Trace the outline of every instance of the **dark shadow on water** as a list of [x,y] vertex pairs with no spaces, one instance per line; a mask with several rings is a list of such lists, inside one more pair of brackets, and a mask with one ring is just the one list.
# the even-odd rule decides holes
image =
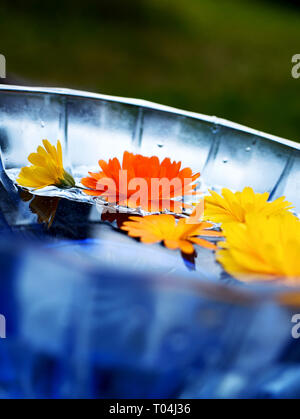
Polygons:
[[101,215],[101,221],[106,222],[112,223],[116,223],[116,226],[120,229],[124,222],[129,221],[130,216],[132,216],[132,214],[116,211],[110,212],[112,211],[106,210],[104,208],[104,210]]
[[181,252],[181,256],[183,260],[185,265],[188,269],[189,270],[193,271],[196,270],[195,260],[197,257],[197,253],[195,250],[192,254],[188,254]]

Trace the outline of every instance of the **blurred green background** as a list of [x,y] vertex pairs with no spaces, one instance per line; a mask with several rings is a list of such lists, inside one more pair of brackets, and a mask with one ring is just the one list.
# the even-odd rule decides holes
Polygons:
[[6,56],[9,83],[71,87],[108,94],[141,98],[193,111],[222,117],[271,133],[294,140],[300,141],[300,79],[291,78],[292,56],[300,51],[300,9],[295,2],[285,2],[261,0],[119,0],[80,1],[75,0],[43,2],[36,0],[16,1],[1,0],[0,11],[1,53]]

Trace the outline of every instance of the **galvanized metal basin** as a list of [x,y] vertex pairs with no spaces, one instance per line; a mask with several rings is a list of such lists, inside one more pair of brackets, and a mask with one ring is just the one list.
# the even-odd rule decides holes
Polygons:
[[215,188],[228,187],[234,190],[239,190],[246,186],[252,186],[256,192],[269,192],[271,199],[283,195],[295,205],[296,211],[300,213],[300,145],[294,142],[260,132],[220,118],[178,110],[142,100],[121,98],[66,89],[12,86],[0,85],[0,147],[2,159],[2,170],[15,169],[27,164],[27,157],[45,137],[54,142],[58,138],[63,142],[65,160],[75,176],[79,177],[86,173],[86,168],[96,167],[99,157],[104,159],[114,156],[121,157],[124,150],[137,151],[147,155],[167,156],[181,161],[196,171],[200,171],[206,184]]

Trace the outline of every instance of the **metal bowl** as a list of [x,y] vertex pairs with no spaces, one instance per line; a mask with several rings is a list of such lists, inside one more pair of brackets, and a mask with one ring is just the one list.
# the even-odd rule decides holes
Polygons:
[[[271,199],[283,195],[300,211],[300,146],[296,143],[259,132],[222,119],[183,111],[140,100],[119,98],[65,89],[39,88],[0,85],[0,149],[1,153],[0,222],[0,312],[7,317],[7,340],[0,348],[0,397],[270,397],[299,396],[299,353],[296,340],[291,340],[291,309],[280,304],[279,288],[252,287],[225,281],[208,259],[208,253],[202,252],[197,272],[188,272],[180,258],[165,249],[142,246],[102,225],[99,231],[99,214],[89,204],[63,200],[51,229],[40,227],[36,216],[37,202],[28,207],[28,198],[17,194],[10,179],[27,163],[27,156],[46,138],[53,142],[60,138],[63,146],[65,164],[77,179],[96,166],[99,158],[121,157],[124,150],[180,160],[195,171],[200,171],[205,184],[216,189],[226,186],[236,191],[250,185],[258,192],[270,191]],[[45,203],[51,209],[57,202],[49,200]]]
[[166,156],[181,161],[196,171],[200,171],[206,184],[211,187],[227,187],[233,190],[240,190],[245,186],[252,186],[256,192],[269,192],[271,200],[283,195],[295,205],[296,211],[300,212],[300,145],[294,142],[260,132],[220,118],[183,111],[142,100],[121,98],[67,89],[27,87],[0,85],[0,147],[2,158],[2,170],[15,169],[27,164],[27,156],[40,143],[42,138],[47,138],[51,141],[61,140],[63,144],[65,161],[76,177],[86,173],[86,167],[96,167],[99,157],[104,159],[114,156],[121,157],[124,150],[134,151],[149,155]]

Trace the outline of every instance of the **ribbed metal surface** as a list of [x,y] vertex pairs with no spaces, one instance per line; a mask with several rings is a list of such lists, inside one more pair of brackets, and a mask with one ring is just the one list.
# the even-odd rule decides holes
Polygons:
[[300,144],[260,132],[220,118],[188,112],[141,100],[115,97],[66,89],[27,87],[0,85],[0,144],[3,164],[5,169],[18,168],[26,164],[27,155],[45,138],[55,142],[58,138],[63,142],[65,161],[75,175],[80,176],[89,168],[95,167],[99,158],[120,157],[124,150],[138,151],[146,155],[168,156],[181,161],[196,171],[200,171],[207,186],[228,187],[236,191],[250,185],[258,192],[269,191],[273,199],[284,194],[296,206],[296,212],[300,212]]

